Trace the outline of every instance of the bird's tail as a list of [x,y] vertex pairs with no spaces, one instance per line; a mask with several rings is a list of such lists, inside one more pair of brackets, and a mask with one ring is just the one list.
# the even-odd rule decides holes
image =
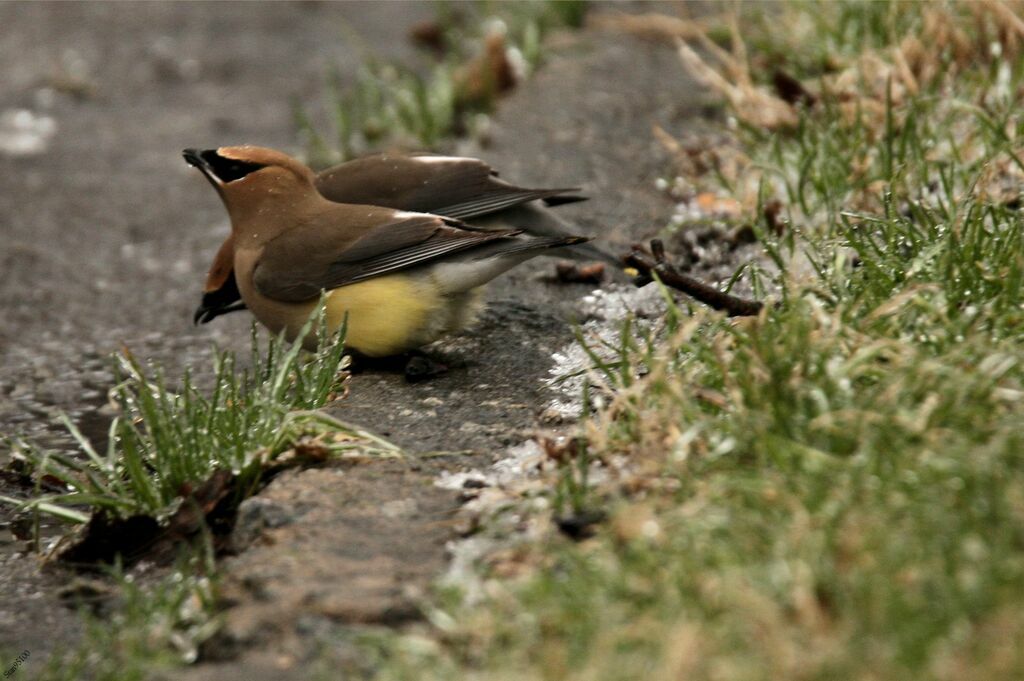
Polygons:
[[620,269],[623,265],[621,259],[607,252],[592,242],[591,238],[586,240],[587,241],[574,244],[565,244],[572,246],[566,250],[550,254],[570,258],[577,261],[586,262],[602,262],[613,266]]
[[[474,225],[479,224],[487,228],[516,228],[533,237],[550,237],[549,246],[537,246],[541,251],[537,255],[546,255],[586,262],[601,262],[611,265],[617,269],[623,267],[620,259],[593,243],[591,239],[577,237],[572,233],[578,230],[577,226],[555,215],[553,211],[545,210],[528,204],[509,209],[494,217],[474,221]],[[553,250],[563,246],[570,246],[562,250]]]
[[537,252],[533,255],[540,255],[542,251],[558,248],[571,247],[577,248],[586,246],[591,239],[589,237],[577,236],[541,237],[529,235],[524,233],[506,241],[498,242],[493,249],[484,250],[477,258],[493,257],[496,255],[507,256]]

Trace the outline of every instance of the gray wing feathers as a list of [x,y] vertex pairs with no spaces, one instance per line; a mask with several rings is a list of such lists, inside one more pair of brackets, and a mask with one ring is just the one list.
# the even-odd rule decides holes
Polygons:
[[335,230],[319,225],[310,225],[287,231],[266,245],[254,271],[254,284],[260,293],[272,299],[295,302],[314,298],[319,292],[428,262],[445,255],[472,248],[488,242],[514,237],[520,230],[493,231],[476,229],[455,221],[429,215],[408,215],[378,225],[357,239],[346,239]]
[[466,219],[491,213],[539,199],[554,199],[580,190],[575,188],[533,189],[514,186],[499,179],[489,165],[477,159],[424,154],[408,156],[380,154],[354,160],[324,171],[316,179],[317,190],[328,200],[341,203],[369,204],[404,210],[437,214],[458,219]]
[[[496,229],[518,228],[531,235],[555,237],[569,237],[576,228],[550,211],[544,210],[533,204],[526,204],[510,208],[502,213],[481,218],[477,224],[482,227]],[[567,251],[550,254],[585,262],[600,261],[618,268],[622,265],[619,258],[590,243],[582,243]]]
[[412,267],[432,261],[440,257],[473,248],[488,242],[508,239],[518,234],[518,231],[493,232],[482,230],[440,229],[431,237],[423,242],[381,254],[377,256],[353,262],[348,258],[337,261],[329,268],[327,280],[330,284],[324,288],[332,288],[364,280],[376,276]]
[[467,219],[492,213],[523,204],[534,200],[555,197],[568,191],[575,191],[562,189],[546,190],[530,190],[514,188],[508,188],[516,190],[493,191],[479,195],[463,202],[438,207],[432,212],[458,219]]

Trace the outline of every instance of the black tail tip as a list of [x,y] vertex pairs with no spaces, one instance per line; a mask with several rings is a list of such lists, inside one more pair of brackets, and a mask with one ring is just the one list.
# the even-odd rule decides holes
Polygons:
[[575,194],[570,195],[559,195],[547,197],[543,199],[544,204],[549,207],[556,207],[589,200],[589,197]]

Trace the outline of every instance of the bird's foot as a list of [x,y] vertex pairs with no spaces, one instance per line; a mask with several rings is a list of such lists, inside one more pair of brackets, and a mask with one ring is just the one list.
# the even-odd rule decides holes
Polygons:
[[402,373],[408,383],[422,382],[446,373],[450,367],[433,359],[420,351],[412,351],[404,354],[387,357],[373,358],[360,355],[354,355],[351,370],[354,374],[370,371],[389,373]]
[[421,382],[442,375],[448,371],[448,366],[435,361],[426,355],[421,353],[410,353],[406,356],[408,358],[404,368],[404,375],[407,382],[412,383]]

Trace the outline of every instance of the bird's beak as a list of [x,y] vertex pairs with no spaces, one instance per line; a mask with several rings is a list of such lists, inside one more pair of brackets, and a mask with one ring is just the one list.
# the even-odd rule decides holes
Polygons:
[[202,303],[198,306],[194,313],[193,320],[195,325],[204,324],[208,323],[217,317],[229,313],[246,309],[246,304],[240,301],[227,306],[217,305],[209,305]]
[[190,148],[183,150],[182,155],[187,163],[199,169],[215,188],[220,191],[223,183],[214,173],[208,162],[202,158],[202,151],[197,149]]
[[204,324],[210,322],[216,315],[215,311],[202,304],[195,310],[193,318],[194,325]]
[[247,309],[244,301],[240,300],[240,294],[232,274],[219,289],[204,291],[201,301],[194,314],[193,318],[194,324],[205,324],[222,315],[237,311]]

